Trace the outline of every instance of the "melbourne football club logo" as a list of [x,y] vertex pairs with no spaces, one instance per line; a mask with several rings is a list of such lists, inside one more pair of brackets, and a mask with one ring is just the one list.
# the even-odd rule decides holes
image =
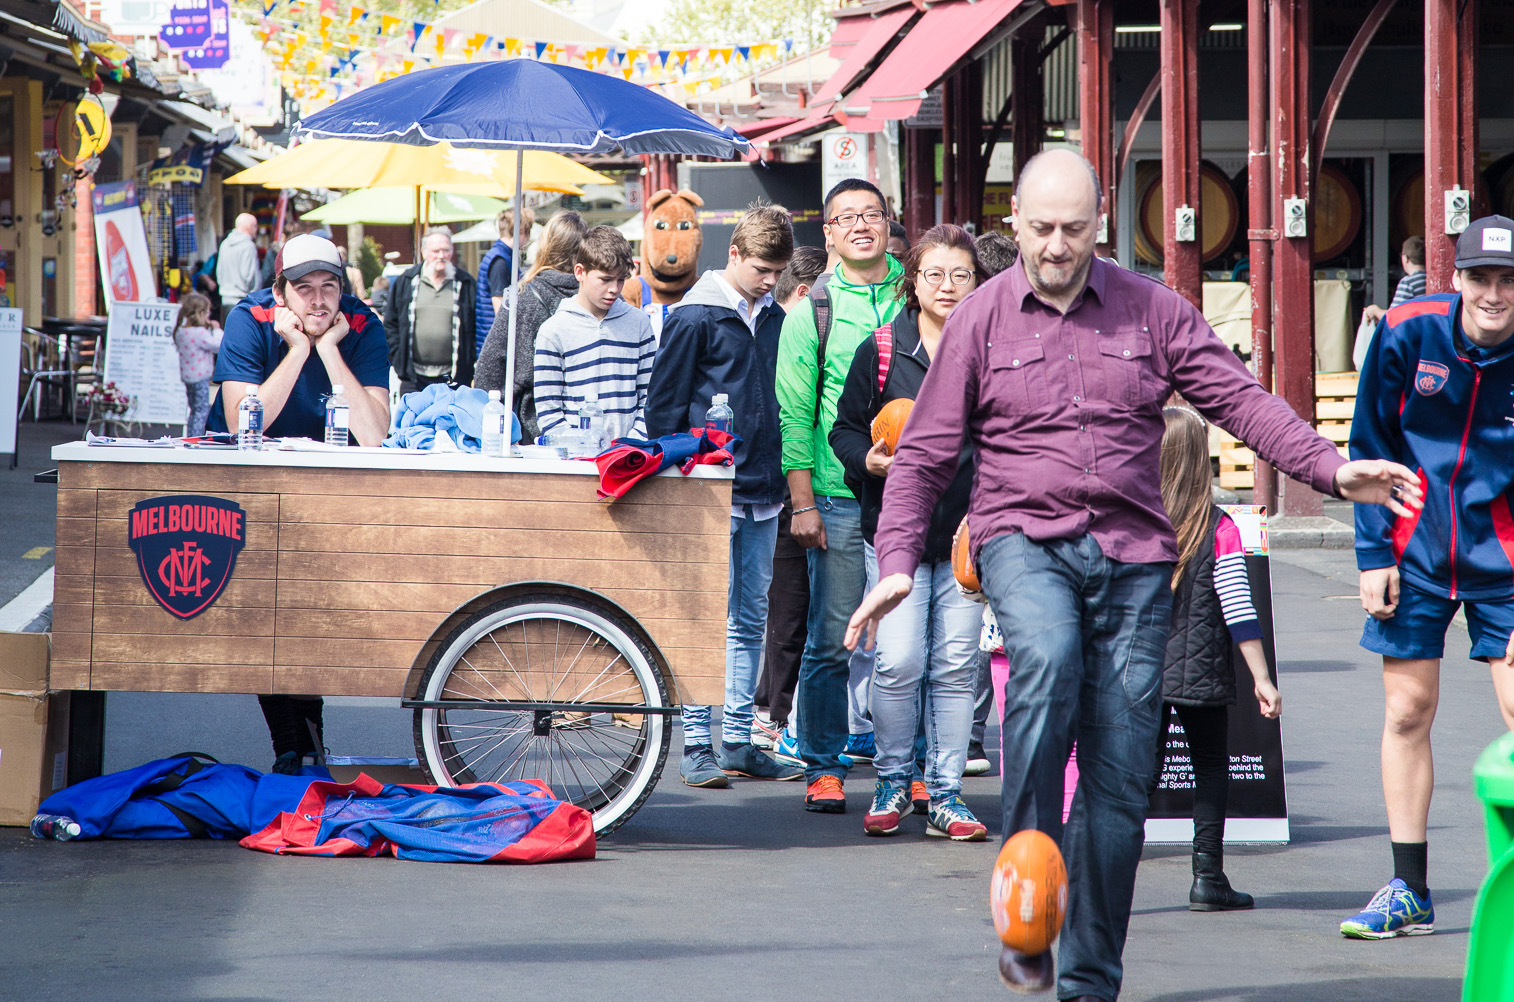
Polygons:
[[225,499],[205,496],[184,495],[153,498],[137,503],[129,514],[129,542],[145,585],[161,607],[179,619],[192,619],[210,607],[230,580],[239,554],[245,544],[246,516],[241,506]]
[[1415,387],[1417,392],[1422,395],[1435,395],[1443,388],[1449,377],[1449,370],[1447,366],[1436,362],[1419,361],[1415,381]]

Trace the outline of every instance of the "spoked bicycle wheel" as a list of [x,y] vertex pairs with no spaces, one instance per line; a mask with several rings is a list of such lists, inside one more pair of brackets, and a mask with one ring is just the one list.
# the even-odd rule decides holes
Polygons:
[[443,642],[422,677],[419,698],[406,704],[415,707],[414,730],[418,756],[437,785],[541,779],[557,797],[592,811],[596,833],[608,833],[629,818],[651,794],[665,762],[671,733],[666,717],[673,711],[658,658],[617,613],[578,596],[539,594],[509,598],[470,617]]

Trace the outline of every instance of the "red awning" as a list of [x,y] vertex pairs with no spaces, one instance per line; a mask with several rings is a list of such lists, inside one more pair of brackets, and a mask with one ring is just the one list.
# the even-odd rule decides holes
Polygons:
[[783,127],[760,137],[757,141],[768,144],[806,133],[817,131],[821,129],[835,127],[836,121],[828,114],[820,114]]
[[844,61],[851,50],[866,32],[871,23],[871,19],[863,15],[839,18],[828,42],[829,56],[839,61]]
[[799,118],[788,116],[760,120],[748,123],[744,125],[736,131],[750,139],[756,139],[769,132],[799,121]]
[[855,30],[854,26],[859,24],[865,29],[855,43],[838,52],[834,38],[831,44],[833,53],[842,57],[841,67],[817,92],[811,102],[815,107],[832,101],[863,76],[868,66],[905,26],[920,13],[913,5],[906,4],[885,12],[874,18],[862,17],[846,18],[837,24],[837,33],[844,28]]
[[951,0],[931,7],[860,88],[840,103],[846,113],[874,119],[905,119],[915,114],[929,89],[1020,6],[1022,0]]

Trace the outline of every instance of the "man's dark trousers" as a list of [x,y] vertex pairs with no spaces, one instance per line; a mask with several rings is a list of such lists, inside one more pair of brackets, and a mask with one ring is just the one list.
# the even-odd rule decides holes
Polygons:
[[[1013,532],[990,539],[980,550],[977,566],[984,591],[1003,631],[1011,672],[1006,693],[1002,738],[1004,754],[1003,799],[1005,834],[1036,827],[1059,841],[1069,873],[1068,910],[1060,938],[1057,995],[1063,999],[1087,995],[1113,1000],[1118,996],[1122,975],[1121,955],[1127,930],[1136,872],[1143,847],[1148,785],[1156,743],[1163,662],[1171,614],[1170,563],[1138,564],[1109,560],[1091,535],[1039,543]],[[1080,780],[1065,829],[1062,820],[1065,764],[1074,741],[1078,744]]]

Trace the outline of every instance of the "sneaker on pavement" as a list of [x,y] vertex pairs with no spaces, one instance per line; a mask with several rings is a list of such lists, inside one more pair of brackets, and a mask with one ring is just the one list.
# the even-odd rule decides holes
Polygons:
[[964,772],[964,776],[977,776],[987,774],[991,768],[991,764],[985,753],[983,746],[979,743],[973,742],[969,746]]
[[1432,903],[1428,895],[1422,898],[1405,884],[1403,880],[1396,877],[1374,895],[1364,910],[1342,922],[1340,928],[1341,933],[1348,938],[1369,939],[1386,939],[1398,936],[1428,934],[1434,932],[1434,912]]
[[734,745],[722,743],[716,762],[725,774],[751,778],[784,781],[801,779],[804,775],[804,768],[786,765],[775,760],[752,744]]
[[803,768],[804,762],[799,753],[797,738],[785,727],[780,733],[779,738],[773,750],[773,757],[782,764]]
[[914,813],[927,815],[930,808],[930,799],[927,788],[924,782],[919,780],[913,780],[910,787],[910,795]]
[[751,743],[761,749],[768,751],[774,750],[781,738],[783,729],[769,718],[759,714],[754,720],[750,733]]
[[812,812],[833,813],[845,813],[846,804],[842,780],[838,777],[826,773],[807,785],[805,801],[805,809]]
[[960,796],[953,796],[930,803],[926,835],[946,837],[954,841],[985,841],[987,833],[986,826],[977,820]]
[[723,788],[730,786],[729,780],[717,763],[712,746],[708,745],[685,746],[680,769],[683,782],[691,787],[714,788]]
[[874,798],[864,820],[864,833],[873,836],[883,836],[897,833],[901,819],[912,813],[913,809],[906,784],[879,779],[876,785]]
[[859,762],[872,763],[876,754],[875,736],[873,732],[849,735],[842,757],[846,766]]

